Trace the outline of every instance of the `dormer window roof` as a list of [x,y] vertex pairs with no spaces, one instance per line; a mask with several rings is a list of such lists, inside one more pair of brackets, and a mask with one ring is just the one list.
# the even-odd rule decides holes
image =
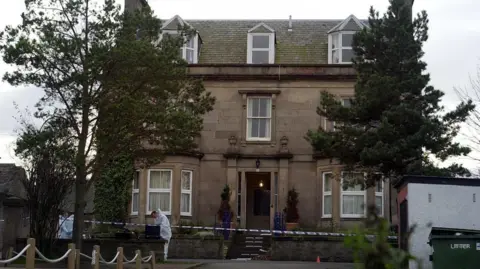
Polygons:
[[[190,64],[197,64],[201,45],[201,39],[197,31],[192,35],[186,37],[184,44],[179,50],[180,56]],[[193,30],[193,27],[185,21],[180,17],[180,16],[176,15],[164,23],[162,27],[162,35],[167,34],[173,36],[178,35],[183,28],[187,27]]]
[[247,64],[274,64],[275,60],[275,31],[271,27],[264,23],[260,23],[248,30],[247,37]]
[[355,33],[367,26],[353,15],[351,15],[343,21],[331,29],[328,33],[328,64],[348,64],[352,63],[353,55],[354,57],[352,46],[353,37]]

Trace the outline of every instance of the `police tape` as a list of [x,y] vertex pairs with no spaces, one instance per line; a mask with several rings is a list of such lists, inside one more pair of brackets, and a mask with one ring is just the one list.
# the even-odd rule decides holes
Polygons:
[[[235,228],[214,227],[210,226],[192,226],[172,225],[171,228],[188,229],[198,230],[217,231],[243,232],[259,233],[264,234],[273,234],[280,235],[278,234],[291,235],[299,235],[318,236],[337,237],[341,237],[354,236],[357,234],[349,233],[335,233],[327,232],[305,231],[297,231],[277,230],[257,229]],[[86,223],[102,224],[111,225],[134,226],[158,226],[151,224],[133,223],[121,222],[101,221],[85,220]],[[397,239],[397,236],[388,236],[388,239]],[[375,235],[366,235],[369,237],[375,237]]]

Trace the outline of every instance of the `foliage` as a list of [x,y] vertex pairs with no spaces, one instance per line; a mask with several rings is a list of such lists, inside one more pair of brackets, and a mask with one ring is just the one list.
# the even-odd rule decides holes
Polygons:
[[121,222],[125,222],[129,214],[129,210],[128,206],[131,199],[132,181],[135,173],[133,156],[126,154],[122,155],[117,155],[114,160],[113,158],[109,163],[102,171],[101,178],[95,182],[95,197],[94,201],[95,207],[95,214],[97,219],[102,220]]
[[298,222],[299,218],[298,207],[297,209],[298,203],[298,193],[295,188],[293,188],[288,191],[287,200],[287,205],[284,211],[286,214],[286,222],[289,223],[294,223]]
[[[100,5],[91,0],[25,0],[26,10],[22,15],[22,23],[17,26],[7,26],[1,34],[0,47],[4,62],[17,68],[12,72],[7,72],[2,79],[15,86],[20,85],[39,87],[44,90],[44,96],[38,101],[36,117],[44,121],[53,118],[61,118],[64,137],[75,141],[75,208],[74,241],[80,248],[86,190],[91,184],[99,179],[102,171],[118,153],[134,153],[138,165],[148,165],[162,159],[166,154],[192,150],[196,147],[195,138],[199,135],[203,124],[202,115],[212,109],[214,98],[206,92],[200,80],[194,79],[188,75],[187,64],[179,55],[179,48],[190,35],[191,31],[186,30],[176,37],[159,39],[161,23],[148,6],[134,13],[120,14],[120,6],[115,6],[115,0],[106,0]],[[145,144],[150,150],[145,153]]]
[[22,121],[23,126],[16,141],[15,153],[26,165],[27,177],[22,180],[23,185],[25,189],[27,202],[30,213],[29,223],[30,225],[30,236],[37,239],[39,243],[39,249],[42,251],[50,251],[54,240],[58,234],[59,228],[59,215],[63,214],[66,199],[71,192],[71,188],[74,183],[75,172],[74,159],[74,145],[72,141],[65,138],[64,128],[57,129],[56,127],[64,123],[58,122],[49,124],[48,122],[40,128],[37,128],[32,124]]
[[231,192],[230,188],[228,184],[226,184],[220,196],[221,198],[221,202],[220,207],[217,212],[217,217],[219,221],[222,221],[226,213],[227,214],[228,214],[231,219],[233,219],[233,212],[231,208],[230,202]]
[[[352,248],[354,252],[354,260],[357,269],[403,269],[412,260],[416,261],[416,258],[407,252],[398,248],[392,247],[388,239],[389,233],[389,225],[387,221],[377,215],[375,206],[371,206],[368,210],[367,225],[368,229],[356,227],[353,231],[351,231],[352,236],[345,237],[345,242],[346,246]],[[374,237],[368,236],[372,234],[373,230]],[[419,268],[421,268],[421,264],[417,263]]]
[[[355,87],[355,98],[347,108],[333,94],[326,92],[321,93],[321,102],[317,112],[321,116],[335,122],[335,130],[326,131],[321,128],[309,131],[306,137],[316,151],[331,159],[336,159],[346,166],[346,170],[363,169],[381,173],[393,179],[405,174],[444,175],[468,175],[469,171],[456,164],[441,170],[428,158],[433,155],[441,161],[453,156],[467,155],[471,149],[453,141],[459,130],[460,124],[464,122],[474,107],[471,100],[466,100],[458,105],[455,110],[445,112],[440,102],[445,93],[429,85],[430,77],[426,72],[426,63],[421,60],[423,55],[422,46],[428,37],[428,18],[426,12],[419,13],[412,23],[411,7],[402,0],[390,0],[390,5],[387,12],[381,17],[372,7],[368,21],[370,26],[355,34],[352,45],[356,56],[353,61],[353,65],[357,72],[357,79]],[[375,183],[369,175],[366,185],[370,186]]]

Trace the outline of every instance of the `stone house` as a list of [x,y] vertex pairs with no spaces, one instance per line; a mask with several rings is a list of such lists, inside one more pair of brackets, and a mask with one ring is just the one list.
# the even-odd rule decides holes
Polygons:
[[10,246],[15,246],[16,238],[21,237],[27,237],[29,230],[29,226],[28,211],[26,207],[26,200],[25,191],[21,182],[26,175],[24,169],[13,164],[2,164],[0,166],[0,255],[4,256]]
[[[197,33],[187,41],[180,51],[186,61],[190,62],[189,71],[191,75],[202,78],[206,89],[218,98],[213,111],[204,116],[204,128],[199,141],[199,153],[170,156],[163,162],[148,168],[138,170],[132,185],[131,222],[151,222],[149,214],[158,208],[170,215],[173,223],[186,219],[199,224],[212,225],[215,221],[215,215],[220,203],[220,194],[226,183],[232,191],[231,203],[240,227],[257,228],[273,228],[274,214],[285,209],[288,190],[294,187],[299,192],[299,205],[300,223],[305,227],[328,227],[332,225],[348,226],[361,220],[365,215],[365,204],[377,204],[383,216],[392,221],[396,213],[392,188],[388,181],[374,188],[363,190],[360,186],[341,188],[344,179],[363,175],[361,173],[346,175],[338,163],[316,156],[311,146],[304,138],[309,129],[323,128],[334,129],[334,123],[317,115],[316,111],[322,90],[334,93],[347,106],[354,93],[355,72],[351,64],[353,52],[351,46],[353,34],[366,26],[366,22],[351,15],[342,20],[296,20],[291,18],[284,20],[185,20],[177,15],[163,23],[163,34],[174,34],[180,26],[188,25]],[[136,5],[128,2],[141,0],[126,0],[126,7]]]

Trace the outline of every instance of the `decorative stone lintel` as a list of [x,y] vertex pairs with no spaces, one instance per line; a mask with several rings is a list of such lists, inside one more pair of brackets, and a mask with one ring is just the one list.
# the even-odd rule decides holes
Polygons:
[[267,154],[263,155],[253,154],[248,154],[236,153],[228,152],[223,155],[227,159],[231,158],[240,159],[277,159],[275,160],[282,159],[289,159],[293,158],[293,154],[289,153],[285,153]]

